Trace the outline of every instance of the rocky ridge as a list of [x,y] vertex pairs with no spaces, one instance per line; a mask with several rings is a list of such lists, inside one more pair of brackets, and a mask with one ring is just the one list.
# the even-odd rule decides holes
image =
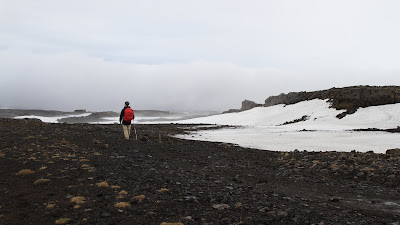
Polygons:
[[248,100],[243,101],[241,111],[247,110],[255,107],[262,106],[266,107],[281,104],[289,105],[298,103],[298,102],[316,99],[326,99],[331,103],[331,107],[340,110],[346,110],[346,112],[338,115],[337,118],[342,118],[348,114],[356,112],[358,108],[363,107],[376,106],[380,105],[400,103],[400,86],[351,86],[353,87],[333,88],[327,90],[323,90],[310,92],[292,92],[285,94],[283,93],[277,96],[268,97],[262,105]]

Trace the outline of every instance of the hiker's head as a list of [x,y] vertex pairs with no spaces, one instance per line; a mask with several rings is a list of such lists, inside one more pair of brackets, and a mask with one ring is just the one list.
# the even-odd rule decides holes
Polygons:
[[130,102],[129,104],[129,101],[126,101],[125,104],[125,106],[129,106]]

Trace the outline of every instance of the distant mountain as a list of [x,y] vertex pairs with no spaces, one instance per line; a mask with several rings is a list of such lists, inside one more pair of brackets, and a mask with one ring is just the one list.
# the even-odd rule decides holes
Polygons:
[[66,112],[51,110],[47,110],[27,109],[0,109],[0,118],[13,118],[19,116],[25,116],[34,115],[38,116],[51,117],[61,116],[72,115],[81,114],[83,113],[79,111],[71,112]]

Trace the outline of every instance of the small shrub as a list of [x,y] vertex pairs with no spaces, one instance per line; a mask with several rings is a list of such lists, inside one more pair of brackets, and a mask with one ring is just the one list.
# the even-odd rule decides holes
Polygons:
[[79,196],[71,198],[70,202],[78,204],[83,204],[85,203],[84,199],[85,201],[85,198],[81,196]]
[[34,174],[35,172],[29,169],[24,169],[22,170],[21,170],[17,173],[15,174],[18,176],[25,175]]
[[37,184],[41,184],[46,183],[50,181],[50,179],[39,179],[35,181],[34,184],[36,185]]
[[44,170],[48,168],[46,166],[42,166],[39,170]]
[[115,204],[115,207],[120,208],[125,208],[130,207],[130,203],[124,202],[119,202]]
[[107,182],[105,181],[95,184],[98,186],[96,187],[108,187],[109,186]]
[[138,195],[140,196],[135,196],[134,199],[135,199],[139,202],[137,203],[140,203],[145,199],[145,195]]
[[45,207],[48,209],[53,209],[55,206],[55,204],[49,204]]
[[170,190],[166,188],[160,188],[162,189],[158,190],[158,192],[166,192]]
[[67,223],[72,219],[68,218],[61,218],[57,220],[56,219],[55,224],[66,224]]
[[177,223],[170,223],[164,222],[160,224],[163,225],[184,225],[184,224],[179,222]]

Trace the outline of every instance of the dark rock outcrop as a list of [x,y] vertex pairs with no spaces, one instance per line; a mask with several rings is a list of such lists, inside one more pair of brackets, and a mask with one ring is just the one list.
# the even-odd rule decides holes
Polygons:
[[[331,103],[331,107],[340,110],[346,110],[346,111],[336,116],[340,119],[346,116],[346,115],[355,113],[359,107],[365,107],[382,105],[400,103],[400,86],[350,86],[352,87],[336,88],[332,88],[327,90],[323,90],[310,92],[292,92],[285,94],[283,93],[276,96],[271,96],[266,99],[264,104],[258,104],[252,101],[246,100],[242,101],[242,107],[239,111],[243,111],[262,106],[267,107],[282,104],[288,105],[315,99],[319,99],[326,100]],[[224,113],[235,112],[238,112],[234,110],[230,110]]]
[[223,114],[228,113],[234,113],[241,112],[241,110],[239,109],[229,109],[228,111],[224,111]]
[[310,116],[305,115],[301,117],[301,118],[293,120],[294,121],[287,121],[282,124],[279,125],[286,125],[300,122],[308,120],[310,117]]
[[75,113],[87,113],[86,109],[78,109],[73,112]]
[[241,111],[243,111],[251,109],[256,107],[263,106],[262,104],[258,104],[252,101],[248,100],[244,100],[243,102],[242,100],[242,106],[240,110]]
[[400,86],[352,86],[354,87],[333,88],[325,90],[310,92],[293,92],[286,94],[281,94],[277,96],[272,96],[266,99],[264,106],[266,107],[281,104],[287,104],[285,105],[294,104],[303,101],[317,99],[327,99],[332,104],[332,108],[340,110],[348,110],[348,114],[354,113],[359,107],[365,107],[389,104],[400,103]]

